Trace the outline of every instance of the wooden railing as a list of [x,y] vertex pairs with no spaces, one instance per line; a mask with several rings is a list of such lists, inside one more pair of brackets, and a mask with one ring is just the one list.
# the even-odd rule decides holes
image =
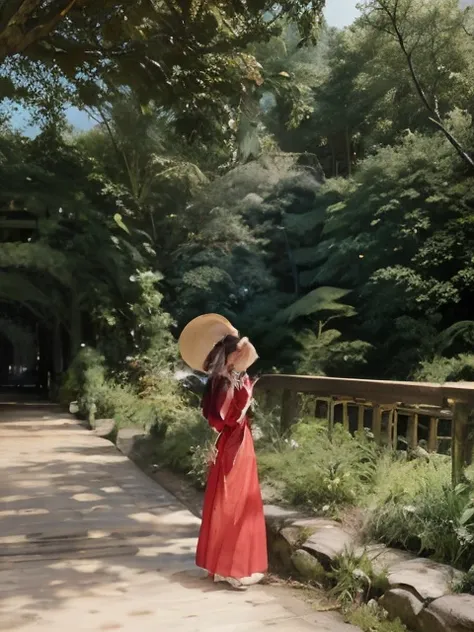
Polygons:
[[[360,431],[368,428],[378,444],[397,449],[401,438],[407,445],[408,449],[416,449],[419,443],[420,417],[427,417],[428,427],[426,444],[428,451],[437,452],[440,440],[450,440],[453,484],[458,484],[463,478],[464,469],[472,463],[474,440],[474,383],[463,382],[439,384],[352,379],[325,377],[282,375],[262,375],[256,386],[256,395],[263,407],[280,406],[282,431],[287,431],[300,416],[301,395],[312,396],[314,400],[314,417],[321,417],[321,409],[317,409],[322,401],[326,404],[325,415],[328,421],[328,431],[332,434],[337,406],[341,408],[340,422],[349,430],[351,426],[351,412],[357,411],[356,428]],[[440,420],[450,423],[450,436],[440,437],[438,431]],[[399,433],[399,421],[402,417],[406,419],[406,429],[403,438]]]

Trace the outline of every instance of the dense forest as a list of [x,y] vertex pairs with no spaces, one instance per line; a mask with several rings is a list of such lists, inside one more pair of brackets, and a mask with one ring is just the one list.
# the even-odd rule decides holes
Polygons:
[[[471,315],[474,284],[474,12],[453,0],[368,0],[354,25],[342,31],[328,28],[321,18],[322,2],[245,3],[149,2],[81,2],[60,20],[60,2],[34,3],[36,14],[17,16],[28,44],[5,26],[14,22],[3,6],[0,39],[1,68],[0,191],[2,213],[36,217],[36,230],[3,227],[0,251],[0,314],[2,335],[11,341],[52,340],[52,373],[59,376],[82,347],[96,347],[115,376],[136,377],[144,390],[154,387],[159,372],[177,366],[174,338],[190,318],[207,311],[219,311],[254,340],[261,356],[259,369],[318,374],[432,380],[472,379],[474,372],[474,319]],[[72,104],[86,110],[97,124],[87,133],[74,133],[67,126],[65,112]],[[31,139],[14,128],[12,120],[17,107],[28,108],[41,133]]]

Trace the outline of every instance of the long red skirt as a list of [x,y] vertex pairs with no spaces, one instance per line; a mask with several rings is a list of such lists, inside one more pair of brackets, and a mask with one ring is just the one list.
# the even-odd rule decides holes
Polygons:
[[215,462],[210,469],[204,502],[202,523],[197,550],[196,559],[197,566],[206,570],[211,574],[240,580],[251,576],[256,573],[265,573],[268,566],[265,522],[252,435],[247,421],[234,428],[225,428],[217,444],[218,454]]

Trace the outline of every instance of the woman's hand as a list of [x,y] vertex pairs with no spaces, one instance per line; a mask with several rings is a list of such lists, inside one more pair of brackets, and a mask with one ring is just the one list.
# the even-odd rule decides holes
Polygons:
[[228,356],[226,365],[228,370],[233,370],[240,373],[244,372],[259,358],[255,348],[249,340],[248,338],[242,338],[239,342],[236,350]]

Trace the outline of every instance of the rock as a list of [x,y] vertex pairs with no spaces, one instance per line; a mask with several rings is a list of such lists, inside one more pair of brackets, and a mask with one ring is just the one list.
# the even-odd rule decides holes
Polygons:
[[387,611],[390,619],[394,619],[398,618],[411,630],[415,632],[421,629],[420,624],[419,616],[424,607],[423,603],[409,591],[401,589],[392,589],[385,593],[379,601],[380,605]]
[[459,578],[462,574],[451,567],[422,558],[415,558],[415,559],[403,562],[391,567],[388,574],[388,583],[391,588],[403,588],[410,591],[422,601],[427,602],[433,601],[451,593],[452,582]]
[[114,419],[100,419],[95,422],[94,434],[98,436],[109,440],[115,442],[117,431],[116,427],[116,423]]
[[430,454],[422,447],[419,444],[416,448],[408,450],[407,455],[407,460],[409,461],[418,460],[422,460],[428,462],[430,461]]
[[439,616],[425,608],[419,615],[418,629],[422,632],[447,632],[447,631],[443,622]]
[[347,532],[343,530],[339,523],[332,521],[321,519],[318,526],[314,525],[317,530],[307,539],[302,548],[310,553],[320,561],[324,568],[330,570],[336,557],[349,550],[353,550],[354,544],[353,538]]
[[302,514],[295,510],[287,509],[274,505],[265,505],[264,508],[265,519],[268,529],[274,533],[278,532],[283,528],[294,523],[295,520],[302,517]]
[[116,440],[116,446],[124,455],[132,459],[135,453],[137,444],[142,440],[146,439],[146,436],[143,430],[135,428],[123,428],[118,430]]
[[[438,632],[436,625],[442,624],[440,631],[447,632],[472,632],[474,629],[474,596],[463,594],[457,595],[450,595],[440,598],[429,605],[426,611],[424,632]],[[428,631],[428,625],[431,625]]]
[[415,556],[405,551],[391,548],[381,544],[371,544],[364,548],[357,549],[357,554],[361,556],[361,555],[365,554],[370,561],[375,574],[389,573],[391,568],[398,565],[403,562],[409,561],[415,559]]
[[290,548],[295,549],[299,548],[301,543],[302,535],[302,530],[292,525],[293,526],[284,527],[280,532],[280,537],[284,538]]
[[294,552],[297,547],[298,543],[299,530],[292,527],[285,527],[281,531],[273,532],[267,530],[267,545],[271,564],[275,569],[290,572],[293,568],[291,559]]
[[302,578],[308,581],[320,584],[326,579],[326,573],[319,561],[306,551],[301,549],[299,549],[293,553],[291,557],[291,561],[294,567]]

